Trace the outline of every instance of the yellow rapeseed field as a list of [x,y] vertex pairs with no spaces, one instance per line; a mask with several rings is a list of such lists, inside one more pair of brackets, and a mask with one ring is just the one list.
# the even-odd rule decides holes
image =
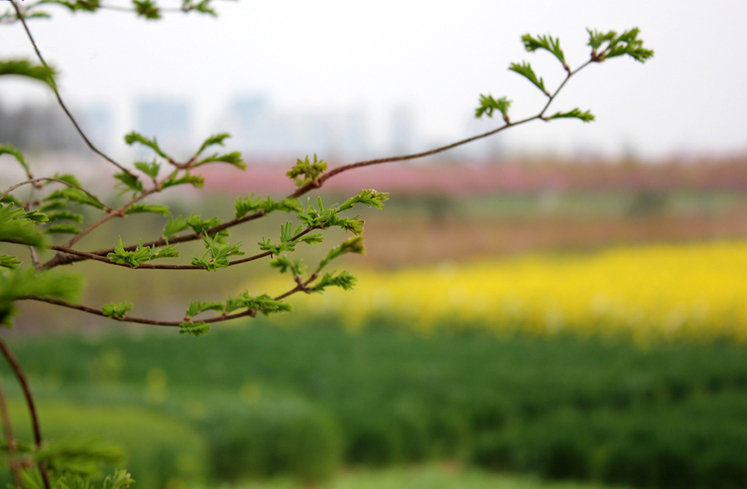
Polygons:
[[[747,241],[676,245],[672,244],[619,247],[592,253],[538,254],[512,259],[481,261],[467,265],[444,264],[427,268],[417,268],[388,272],[352,270],[360,281],[353,292],[331,291],[324,297],[294,296],[291,303],[309,313],[339,313],[353,328],[372,316],[394,316],[423,331],[439,327],[479,327],[505,333],[519,330],[531,334],[553,334],[571,332],[591,336],[627,336],[643,342],[661,339],[705,340],[724,337],[747,341]],[[288,283],[286,277],[283,284],[273,281],[272,288],[280,290]]]

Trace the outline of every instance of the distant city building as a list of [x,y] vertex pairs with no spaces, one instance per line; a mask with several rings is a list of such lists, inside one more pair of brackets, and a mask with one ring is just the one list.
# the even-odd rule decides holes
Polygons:
[[113,112],[110,106],[102,104],[85,106],[76,111],[76,119],[83,131],[91,142],[100,150],[106,152],[111,149],[113,136]]
[[392,111],[390,117],[390,142],[392,154],[400,155],[410,153],[414,149],[415,119],[413,109],[408,106],[399,106]]
[[368,140],[367,117],[364,111],[358,110],[347,112],[299,111],[288,112],[275,110],[271,105],[268,97],[262,94],[236,95],[230,100],[222,123],[233,136],[232,145],[248,155],[275,158],[302,158],[306,155],[318,154],[320,158],[327,159],[331,157],[356,157],[365,154]]
[[196,150],[192,137],[192,107],[189,101],[181,99],[172,99],[161,97],[143,97],[136,102],[136,131],[149,138],[155,137],[163,150],[181,156],[188,154]]

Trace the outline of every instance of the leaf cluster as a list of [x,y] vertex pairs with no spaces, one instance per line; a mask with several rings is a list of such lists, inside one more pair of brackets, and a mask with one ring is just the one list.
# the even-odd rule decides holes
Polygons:
[[294,212],[298,213],[303,211],[303,207],[297,199],[293,198],[287,199],[277,202],[272,200],[269,196],[263,200],[251,194],[250,196],[238,197],[235,203],[235,216],[237,219],[242,217],[249,213],[253,213],[262,210],[266,215],[273,211]]
[[114,247],[114,251],[106,256],[115,263],[128,265],[133,268],[153,260],[160,258],[169,258],[178,257],[179,253],[173,245],[158,249],[154,246],[151,247],[143,246],[142,239],[134,251],[125,251],[121,237],[118,237],[118,244]]
[[43,65],[35,65],[27,60],[8,60],[4,61],[0,61],[0,76],[7,75],[18,75],[38,80],[47,84],[50,88],[55,89],[55,80],[54,82],[55,71],[51,67]]
[[38,212],[30,215],[21,208],[14,207],[13,205],[4,205],[0,204],[0,241],[22,244],[40,247],[46,247],[47,243],[46,239],[37,225],[38,219]]
[[239,296],[234,298],[229,298],[226,302],[224,312],[229,313],[241,309],[247,309],[259,312],[266,316],[276,313],[293,311],[291,305],[272,298],[268,294],[263,294],[259,296],[252,296],[246,291]]
[[13,304],[15,300],[28,297],[53,298],[73,302],[77,302],[85,281],[81,275],[72,273],[62,273],[51,271],[37,272],[33,269],[0,270],[0,325],[11,327],[11,320],[17,310]]
[[[615,31],[610,31],[601,33],[596,30],[587,29],[589,36],[589,40],[588,45],[593,48],[592,60],[601,62],[605,59],[626,55],[642,63],[654,56],[654,51],[643,47],[643,40],[638,39],[639,29],[633,28],[618,35]],[[602,45],[606,43],[608,44],[602,49]]]
[[132,0],[137,16],[143,17],[147,20],[157,20],[161,18],[161,14],[159,8],[155,2],[151,0]]
[[307,155],[304,160],[298,159],[296,163],[286,174],[289,178],[295,182],[298,187],[300,187],[308,183],[317,183],[318,179],[327,169],[327,163],[322,160],[317,160],[317,156],[315,153],[313,162],[309,162],[309,156]]
[[363,244],[364,238],[363,236],[354,236],[335,247],[330,250],[327,255],[320,263],[317,270],[320,270],[333,260],[345,254],[351,253],[358,254],[365,254],[365,248]]
[[272,244],[271,239],[263,237],[258,244],[262,251],[268,251],[273,255],[277,255],[285,251],[291,252],[295,250],[295,245],[302,242],[312,245],[322,242],[323,238],[321,233],[317,233],[300,236],[303,231],[303,225],[299,225],[294,232],[291,221],[288,221],[281,226],[280,243],[277,245]]
[[548,117],[547,119],[572,118],[576,118],[581,120],[584,122],[589,122],[595,120],[594,115],[590,113],[590,111],[581,112],[579,108],[575,108],[568,112],[559,112],[553,115]]
[[220,268],[227,268],[229,264],[228,257],[236,255],[245,255],[239,249],[242,243],[229,244],[221,243],[212,237],[204,235],[203,240],[207,251],[203,255],[201,258],[192,258],[192,265],[202,267],[209,271],[214,271]]
[[[136,143],[150,148],[157,154],[163,158],[169,160],[169,157],[159,146],[156,138],[150,139],[134,131],[133,131],[124,136],[125,143],[130,146]],[[150,0],[132,0],[136,5],[139,3],[151,3]]]
[[545,50],[551,53],[559,60],[566,70],[570,69],[566,63],[564,54],[561,48],[559,39],[553,37],[549,35],[542,35],[534,37],[529,34],[524,34],[521,39],[524,44],[525,49],[529,52],[533,52],[539,49]]
[[102,313],[106,316],[110,318],[120,319],[126,316],[132,308],[133,304],[129,302],[121,302],[119,303],[108,303],[102,306]]
[[475,114],[476,118],[480,118],[485,114],[489,117],[493,116],[494,111],[499,111],[503,115],[504,119],[508,120],[508,111],[512,102],[505,97],[502,97],[498,99],[494,99],[491,95],[480,95],[480,106],[476,109]]
[[65,7],[74,13],[79,11],[90,12],[96,12],[101,6],[100,0],[76,0],[72,1],[62,0],[41,0],[36,4],[57,4]]
[[[14,157],[23,168],[27,175],[29,174],[29,168],[27,163],[21,152],[13,147],[11,144],[4,145],[0,144],[0,155],[7,154]],[[2,62],[0,62],[0,70],[2,70]]]
[[319,282],[310,289],[315,292],[322,293],[327,288],[331,286],[334,287],[339,287],[346,291],[352,290],[357,282],[356,278],[346,271],[343,271],[337,274],[336,272],[326,273],[324,275],[319,281]]
[[523,64],[511,63],[509,70],[513,71],[520,74],[525,77],[544,93],[545,95],[550,96],[550,95],[546,89],[542,77],[538,78],[531,67],[529,63],[525,62],[521,62]]
[[[297,215],[297,218],[303,222],[310,228],[325,229],[331,227],[340,227],[359,236],[363,231],[363,227],[364,221],[358,217],[350,218],[338,217],[338,208],[333,206],[325,209],[323,205],[321,197],[317,197],[317,208],[315,208],[309,199],[308,206],[304,212]],[[379,202],[384,201],[379,198]]]

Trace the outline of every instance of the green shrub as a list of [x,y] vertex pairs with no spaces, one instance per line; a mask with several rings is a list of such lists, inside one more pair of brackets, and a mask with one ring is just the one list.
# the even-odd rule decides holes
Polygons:
[[[48,440],[70,435],[95,436],[123,447],[128,455],[123,464],[136,480],[138,489],[163,489],[167,484],[203,482],[207,475],[207,443],[194,429],[183,423],[145,409],[134,408],[96,407],[66,403],[41,401],[38,406],[43,432]],[[15,434],[20,440],[31,441],[30,424],[25,406],[19,399],[9,403]]]
[[266,477],[281,474],[288,474],[304,481],[315,481],[328,477],[340,465],[342,441],[339,429],[331,416],[319,408],[297,398],[262,398],[251,404],[236,404],[215,408],[203,425],[210,445],[210,458],[214,478],[221,480],[234,480]]

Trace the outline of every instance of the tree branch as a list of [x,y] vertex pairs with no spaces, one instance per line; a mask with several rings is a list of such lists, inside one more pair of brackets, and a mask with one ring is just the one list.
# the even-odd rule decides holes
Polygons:
[[[75,310],[102,317],[106,317],[115,321],[169,327],[180,327],[186,321],[166,321],[126,316],[119,318],[107,316],[101,310],[87,306],[75,304],[60,300],[51,298],[45,298],[32,296],[18,298],[18,300],[30,300],[47,303]],[[257,311],[249,309],[240,313],[217,316],[200,320],[198,322],[211,323],[217,323],[245,317],[256,317]],[[307,285],[319,276],[315,272],[302,286],[298,285],[294,288],[276,297],[274,300],[281,300],[295,293],[305,289]]]
[[0,415],[2,418],[4,436],[7,444],[10,468],[16,485],[19,489],[24,489],[20,475],[21,468],[15,459],[16,453],[16,441],[13,434],[12,426],[6,402],[3,388],[0,382]]
[[[32,428],[34,436],[35,444],[37,451],[42,446],[42,436],[35,404],[31,390],[24,373],[18,361],[2,340],[0,338],[0,349],[14,372],[23,390],[32,423]],[[51,489],[49,478],[44,466],[40,463],[39,467],[44,484],[45,489]]]
[[[52,82],[51,87],[56,97],[59,104],[73,125],[88,147],[94,152],[121,170],[135,177],[131,172],[95,147],[82,130],[62,99],[56,85]],[[49,68],[38,47],[33,36],[30,31],[27,24],[23,13],[16,3],[16,0],[9,0],[15,10],[18,18],[21,22],[28,37],[39,60],[43,66]]]
[[[203,267],[194,265],[167,265],[143,264],[133,267],[129,265],[115,262],[108,258],[97,254],[72,249],[68,247],[56,245],[51,245],[49,248],[58,252],[79,257],[82,259],[88,259],[112,265],[123,267],[130,269],[180,270],[207,270]],[[238,260],[230,261],[228,266],[233,266],[253,261],[264,257],[271,256],[273,252],[267,251]],[[295,241],[317,228],[311,227],[299,233],[290,240]],[[131,251],[137,248],[138,244],[134,247],[128,247],[124,249],[127,251]],[[175,243],[171,239],[170,244]]]

